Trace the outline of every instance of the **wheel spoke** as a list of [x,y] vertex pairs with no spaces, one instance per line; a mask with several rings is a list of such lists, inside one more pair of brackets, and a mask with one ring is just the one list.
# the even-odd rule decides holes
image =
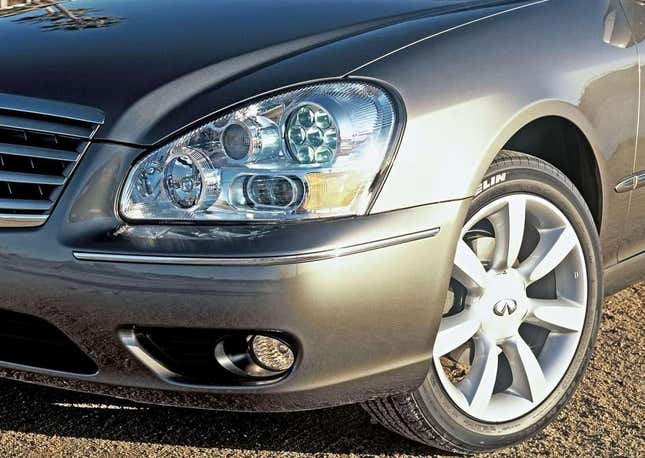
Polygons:
[[507,341],[502,344],[503,351],[507,358],[511,368],[513,382],[508,391],[528,400],[535,403],[542,399],[546,391],[546,380],[539,362],[531,349],[521,337],[519,336]]
[[475,353],[469,374],[458,385],[458,387],[465,397],[474,413],[482,415],[490,403],[497,377],[499,347],[493,342],[478,337],[475,341]]
[[555,332],[578,332],[582,330],[584,324],[585,314],[585,309],[581,305],[566,299],[547,300],[537,299],[529,299],[529,307],[530,313],[527,319],[528,322]]
[[507,205],[500,211],[489,218],[495,230],[496,247],[493,267],[499,270],[513,267],[517,260],[523,242],[526,218],[526,196],[516,195],[508,198]]
[[577,237],[574,230],[569,226],[561,228],[540,231],[540,240],[537,246],[531,255],[520,265],[519,269],[525,277],[528,285],[533,283],[539,280],[555,269],[568,256],[578,243]]
[[486,283],[486,272],[480,260],[468,245],[461,239],[458,244],[455,257],[453,274],[454,278],[470,291],[479,291],[485,287]]
[[480,327],[480,322],[476,319],[469,312],[465,311],[455,315],[443,318],[434,344],[433,355],[438,358],[447,354],[463,344],[473,337]]

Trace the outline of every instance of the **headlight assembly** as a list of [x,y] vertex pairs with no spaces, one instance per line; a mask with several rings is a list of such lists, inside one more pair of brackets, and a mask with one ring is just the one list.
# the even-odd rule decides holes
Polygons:
[[364,214],[367,210],[373,185],[392,152],[395,141],[397,114],[392,98],[377,86],[360,82],[338,82],[307,86],[250,104],[206,124],[143,158],[131,169],[120,198],[120,209],[123,216],[129,221],[278,221]]

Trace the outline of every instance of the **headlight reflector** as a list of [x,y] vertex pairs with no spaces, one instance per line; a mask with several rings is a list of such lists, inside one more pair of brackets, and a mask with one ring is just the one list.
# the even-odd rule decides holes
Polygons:
[[376,85],[359,82],[338,82],[311,85],[249,104],[199,128],[147,155],[134,166],[127,179],[120,200],[120,211],[126,219],[134,221],[218,221],[287,220],[363,214],[367,210],[372,185],[392,152],[397,120],[393,99]]

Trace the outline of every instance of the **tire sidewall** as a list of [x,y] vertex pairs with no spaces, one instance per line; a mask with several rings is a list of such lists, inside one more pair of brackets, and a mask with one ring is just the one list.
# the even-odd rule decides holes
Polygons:
[[[518,419],[502,423],[487,423],[475,420],[461,411],[447,395],[438,377],[433,362],[425,382],[412,395],[423,414],[432,418],[434,424],[441,427],[459,446],[476,451],[507,446],[524,440],[544,428],[557,414],[571,397],[581,379],[592,353],[598,330],[603,296],[601,259],[597,233],[593,219],[582,197],[569,180],[556,169],[532,157],[518,166],[517,162],[510,164],[505,161],[493,165],[479,187],[470,207],[467,220],[480,209],[495,200],[510,194],[534,194],[549,201],[562,211],[571,223],[581,243],[587,270],[588,296],[584,328],[574,357],[562,380],[547,398],[536,408]],[[522,154],[522,158],[530,158]]]

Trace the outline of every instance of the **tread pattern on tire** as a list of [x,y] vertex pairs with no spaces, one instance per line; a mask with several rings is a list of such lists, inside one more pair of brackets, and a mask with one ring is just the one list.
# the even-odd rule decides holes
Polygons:
[[[451,439],[450,435],[434,422],[432,418],[427,418],[423,413],[412,393],[365,402],[363,406],[373,419],[386,428],[409,439],[440,449],[454,453],[465,454],[481,451],[473,448],[467,448],[456,443]],[[535,167],[555,176],[583,201],[584,201],[579,191],[563,172],[551,164],[528,154],[503,149],[495,158],[486,175],[490,175],[492,168],[496,171],[514,168]],[[557,414],[559,409],[555,409],[552,413],[544,418],[536,427],[540,429],[550,421]],[[559,407],[565,403],[568,396],[564,396],[558,403]],[[588,216],[593,221],[591,214],[587,208]],[[568,392],[576,388],[574,387],[569,388]]]
[[460,447],[453,443],[437,428],[425,418],[415,400],[410,394],[365,402],[362,407],[381,425],[394,432],[411,440],[425,444],[454,453],[469,453],[470,451]]

